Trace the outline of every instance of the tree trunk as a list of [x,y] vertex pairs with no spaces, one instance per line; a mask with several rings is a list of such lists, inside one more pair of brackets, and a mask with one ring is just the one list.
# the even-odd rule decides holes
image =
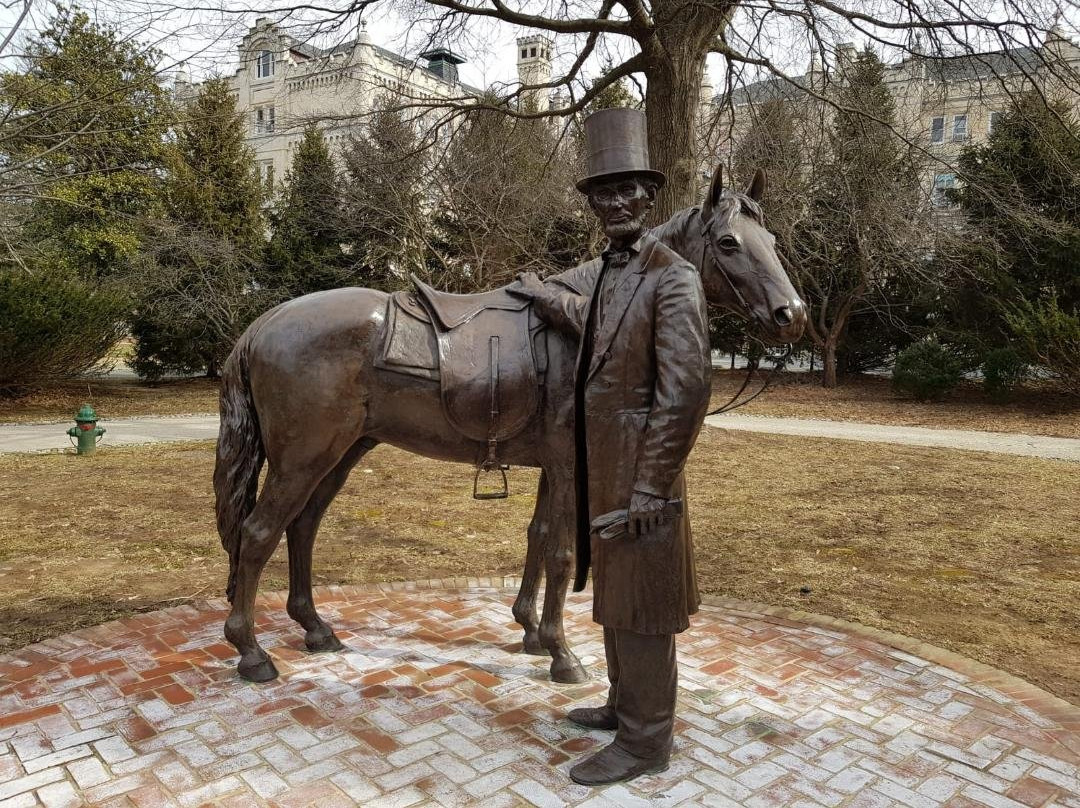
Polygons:
[[699,176],[701,169],[697,146],[701,84],[707,51],[691,52],[688,42],[677,52],[656,61],[647,72],[646,109],[651,167],[664,173],[668,180],[659,195],[651,217],[654,222],[666,222],[676,211],[698,204]]
[[830,334],[826,339],[822,347],[822,357],[823,375],[822,386],[826,388],[833,388],[837,386],[837,362],[836,358],[837,340],[834,334]]

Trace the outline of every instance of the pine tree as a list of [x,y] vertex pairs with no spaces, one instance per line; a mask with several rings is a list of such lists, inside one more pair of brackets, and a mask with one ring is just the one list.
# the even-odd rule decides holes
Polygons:
[[155,73],[159,54],[107,26],[96,23],[76,7],[58,6],[42,30],[23,38],[21,58],[0,72],[0,191],[4,199],[4,244],[0,256],[0,392],[80,373],[94,366],[121,334],[132,301],[119,278],[136,256],[141,245],[140,218],[159,212],[163,158],[162,141],[170,120],[170,102]]
[[76,7],[59,6],[43,30],[27,38],[20,65],[0,76],[0,185],[6,198],[26,210],[24,250],[38,254],[51,266],[66,268],[91,281],[121,270],[139,249],[138,219],[158,212],[164,155],[163,140],[173,114],[168,94],[160,84],[156,69],[160,54],[94,20]]
[[224,79],[212,79],[203,84],[198,95],[185,110],[178,128],[175,148],[170,153],[167,198],[168,215],[173,221],[204,230],[227,239],[241,249],[253,252],[260,250],[265,239],[265,221],[262,211],[264,192],[258,177],[252,152],[245,144],[245,122]]
[[467,291],[490,288],[511,282],[522,269],[546,273],[572,267],[580,261],[593,238],[592,214],[586,214],[584,199],[573,187],[581,175],[573,143],[564,142],[546,122],[514,119],[494,109],[474,112],[457,132],[438,168],[438,200],[435,223],[445,243],[439,256],[446,271],[445,283]]
[[950,321],[962,330],[962,336],[985,352],[1009,346],[1030,363],[1043,366],[1060,377],[1072,389],[1080,392],[1080,217],[1080,124],[1067,104],[1047,100],[1042,94],[1031,92],[1018,97],[1010,109],[999,118],[987,143],[966,148],[959,159],[960,189],[955,193],[973,236],[965,246],[965,256],[977,272],[948,303]]
[[[641,101],[630,92],[626,85],[626,79],[618,79],[601,89],[585,109],[588,114],[599,110],[615,108],[641,108]],[[615,66],[609,57],[601,67],[600,76],[607,75]]]
[[283,296],[289,298],[317,291],[349,285],[354,279],[349,269],[349,256],[341,249],[345,237],[342,231],[342,203],[339,177],[326,140],[319,128],[313,124],[307,127],[294,155],[292,165],[284,180],[281,195],[271,219],[273,234],[267,246],[263,277],[265,285],[278,288]]
[[130,326],[137,343],[133,365],[139,374],[153,379],[167,373],[205,372],[214,377],[235,340],[257,313],[267,304],[267,296],[253,285],[265,242],[265,227],[261,209],[263,196],[252,154],[244,143],[244,123],[224,80],[214,79],[205,83],[196,99],[185,110],[168,163],[170,169],[165,196],[167,220],[153,227],[132,277],[140,289],[140,303]]
[[361,285],[387,290],[406,287],[410,273],[428,276],[432,252],[431,242],[437,237],[429,226],[422,202],[430,193],[429,167],[431,155],[402,111],[382,103],[374,110],[362,132],[350,140],[344,154],[345,171],[343,201],[353,274]]

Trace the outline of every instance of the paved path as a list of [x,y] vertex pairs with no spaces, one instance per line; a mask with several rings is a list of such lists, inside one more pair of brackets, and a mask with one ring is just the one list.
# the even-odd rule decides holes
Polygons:
[[921,427],[884,425],[850,422],[725,414],[708,418],[706,422],[712,426],[736,430],[795,436],[833,438],[838,439],[989,452],[1066,460],[1080,462],[1080,439],[1050,437],[1013,433],[925,428]]
[[[708,425],[729,429],[787,435],[820,437],[1013,454],[1080,462],[1080,439],[1058,438],[1009,433],[935,429],[835,421],[768,417],[727,414],[708,418]],[[192,416],[130,418],[100,422],[107,430],[103,445],[133,444],[190,440],[212,440],[217,437],[217,415]],[[0,425],[0,453],[45,451],[71,447],[66,432],[69,424]]]
[[[158,417],[145,417],[99,421],[107,429],[100,446],[196,440],[216,440],[218,429],[218,415],[197,415],[192,416]],[[57,424],[12,424],[0,425],[0,453],[46,451],[71,447],[71,440],[66,433],[67,429],[74,425],[74,421]]]
[[237,680],[235,651],[221,640],[227,604],[218,600],[141,615],[76,632],[0,657],[0,804],[7,806],[353,806],[502,806],[822,808],[1031,808],[1080,806],[1080,709],[1005,674],[917,642],[821,617],[744,603],[708,602],[679,640],[680,686],[674,757],[669,771],[600,790],[575,786],[566,775],[570,765],[610,741],[611,733],[585,730],[565,721],[566,710],[606,696],[602,634],[592,621],[589,592],[568,597],[566,634],[592,677],[581,685],[554,685],[547,677],[548,659],[520,654],[520,632],[510,616],[516,581],[483,579],[325,588],[316,593],[320,608],[346,647],[342,654],[305,654],[302,631],[287,617],[281,593],[260,598],[259,636],[283,675],[272,683],[256,686]]

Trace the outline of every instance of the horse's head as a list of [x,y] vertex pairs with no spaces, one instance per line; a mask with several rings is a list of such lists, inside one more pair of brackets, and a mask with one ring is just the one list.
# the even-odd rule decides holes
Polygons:
[[701,266],[701,275],[706,296],[710,303],[727,309],[756,325],[756,335],[768,344],[792,343],[801,337],[807,321],[807,308],[790,282],[775,249],[775,236],[764,227],[762,210],[759,203],[765,191],[766,179],[764,171],[758,169],[746,193],[723,189],[722,167],[718,166],[700,213],[702,247],[704,254]]

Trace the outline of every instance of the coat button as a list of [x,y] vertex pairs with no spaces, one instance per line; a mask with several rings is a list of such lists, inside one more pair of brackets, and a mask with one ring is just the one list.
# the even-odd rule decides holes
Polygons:
[[611,355],[611,351],[605,351],[602,357],[605,361],[610,359],[612,354]]

